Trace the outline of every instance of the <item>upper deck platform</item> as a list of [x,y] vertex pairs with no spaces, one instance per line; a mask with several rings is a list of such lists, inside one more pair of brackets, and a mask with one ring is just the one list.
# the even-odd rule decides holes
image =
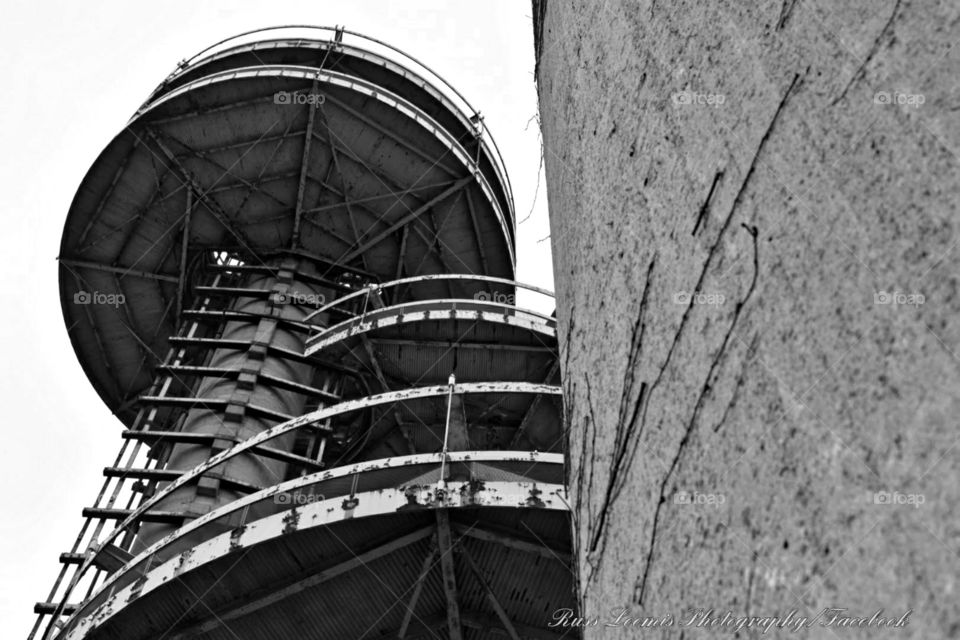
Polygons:
[[350,286],[411,276],[458,272],[512,278],[514,273],[514,217],[510,186],[500,157],[478,114],[452,87],[426,67],[384,43],[345,30],[313,28],[311,38],[271,37],[284,30],[258,31],[218,44],[178,66],[99,156],[80,185],[67,218],[60,251],[60,288],[64,315],[77,356],[104,401],[128,425],[133,422],[135,401],[154,381],[154,367],[181,326],[180,313],[194,302],[194,285],[211,254],[222,254],[247,265],[263,266],[283,254],[306,255],[327,266],[327,279]]

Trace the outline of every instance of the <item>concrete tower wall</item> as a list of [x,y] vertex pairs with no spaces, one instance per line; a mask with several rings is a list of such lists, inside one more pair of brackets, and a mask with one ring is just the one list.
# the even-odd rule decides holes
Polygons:
[[[851,615],[899,617],[913,608],[904,638],[957,637],[960,530],[957,416],[960,412],[960,333],[957,265],[960,131],[956,86],[960,55],[960,6],[948,3],[870,2],[598,2],[534,2],[537,65],[570,447],[582,614],[589,618],[626,606],[635,615],[678,618],[665,637],[679,637],[681,615],[689,606],[742,615],[815,615],[825,607],[846,607]],[[587,628],[586,637],[634,637],[635,629]],[[839,633],[875,638],[875,629]]]

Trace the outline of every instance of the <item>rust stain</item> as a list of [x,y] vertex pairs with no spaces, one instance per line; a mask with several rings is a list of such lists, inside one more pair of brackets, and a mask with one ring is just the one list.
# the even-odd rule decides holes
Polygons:
[[230,535],[229,550],[234,551],[242,547],[240,540],[242,536],[246,529],[246,525],[242,525],[237,527],[232,530]]
[[541,508],[545,506],[545,504],[539,497],[543,492],[538,489],[535,484],[529,492],[530,496],[526,501],[526,505],[529,507],[536,507]]
[[300,515],[295,506],[287,515],[283,517],[282,522],[284,523],[284,527],[282,531],[283,534],[288,534],[296,531],[299,523]]
[[183,552],[180,556],[179,561],[176,568],[174,572],[174,577],[179,576],[182,572],[186,564],[194,552],[194,548],[190,548]]

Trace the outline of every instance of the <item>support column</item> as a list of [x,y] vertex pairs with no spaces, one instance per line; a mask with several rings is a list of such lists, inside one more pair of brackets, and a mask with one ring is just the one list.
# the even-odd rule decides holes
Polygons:
[[[292,417],[302,415],[306,399],[302,394],[274,387],[258,380],[264,375],[303,385],[311,384],[314,371],[310,365],[269,354],[269,347],[277,347],[302,354],[307,335],[283,326],[281,319],[299,321],[316,308],[311,301],[327,299],[334,293],[297,279],[299,273],[316,273],[313,265],[305,259],[286,258],[267,265],[276,268],[274,274],[252,274],[245,277],[236,287],[269,291],[269,296],[239,296],[229,310],[251,315],[250,320],[227,320],[223,325],[221,339],[249,343],[247,350],[219,349],[212,353],[207,366],[239,372],[236,378],[208,376],[196,387],[197,404],[186,415],[182,429],[186,433],[215,435],[214,444],[175,444],[165,468],[187,471],[222,451],[275,425],[278,421],[250,414],[251,405]],[[230,481],[238,481],[259,489],[285,480],[288,464],[246,452],[204,475],[197,484],[180,488],[159,504],[158,510],[181,512],[196,518],[245,494],[229,487]],[[174,525],[143,525],[137,543],[140,549],[174,530]],[[296,432],[290,432],[273,440],[270,447],[292,452]],[[251,519],[266,515],[262,504],[247,516]],[[226,401],[225,410],[205,405],[204,401]]]

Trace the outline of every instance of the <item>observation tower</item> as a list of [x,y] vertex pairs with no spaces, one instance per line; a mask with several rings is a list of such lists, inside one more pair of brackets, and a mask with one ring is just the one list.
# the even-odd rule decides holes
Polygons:
[[517,296],[550,296],[549,292],[515,282],[515,221],[511,189],[501,157],[478,112],[449,84],[423,64],[388,44],[341,28],[296,26],[258,30],[225,40],[178,64],[98,157],[77,191],[66,220],[59,258],[62,309],[74,350],[93,387],[123,424],[121,447],[68,552],[50,594],[39,604],[31,639],[516,638],[579,637],[549,628],[554,610],[574,605],[555,318],[517,305]]

